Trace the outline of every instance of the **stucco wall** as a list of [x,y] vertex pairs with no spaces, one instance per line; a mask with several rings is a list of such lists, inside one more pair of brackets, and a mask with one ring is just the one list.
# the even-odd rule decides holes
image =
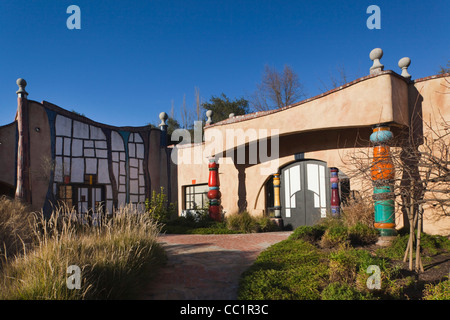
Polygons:
[[[443,126],[450,126],[450,74],[445,75],[429,77],[417,80],[410,86],[410,106],[411,110],[416,110],[418,119],[423,119],[423,124],[422,128],[424,136],[431,135],[436,137],[436,133],[440,135],[444,135]],[[423,227],[425,232],[432,234],[437,234],[450,235],[450,208],[447,206],[445,215],[440,208],[436,201],[431,201],[424,206],[425,210]],[[445,136],[446,145],[450,145],[450,136]],[[436,194],[441,198],[449,195]],[[437,156],[439,157],[438,150],[435,150]],[[428,197],[433,198],[431,194]]]
[[50,130],[47,114],[41,104],[33,101],[29,101],[29,124],[30,146],[30,177],[32,193],[32,208],[35,210],[40,210],[44,205],[45,200],[49,184],[51,168],[52,166]]
[[[183,207],[183,186],[192,184],[194,180],[198,183],[207,183],[209,174],[207,162],[208,157],[221,151],[227,150],[226,130],[241,130],[251,128],[278,129],[280,134],[279,140],[280,146],[276,169],[294,160],[294,154],[303,153],[304,159],[315,159],[325,161],[329,167],[338,167],[346,176],[356,168],[347,157],[356,151],[372,152],[369,140],[372,125],[382,122],[393,122],[398,125],[391,128],[396,136],[409,121],[413,104],[416,100],[418,91],[421,96],[421,112],[424,117],[436,118],[441,115],[446,119],[450,119],[450,94],[444,95],[440,94],[444,89],[444,85],[450,86],[443,78],[418,81],[408,85],[406,81],[389,72],[380,76],[370,78],[324,96],[278,112],[273,112],[263,116],[249,116],[246,120],[231,119],[205,128],[205,134],[210,130],[215,130],[225,139],[213,149],[205,143],[192,146],[187,145],[178,147],[178,207],[180,212]],[[267,163],[237,166],[226,158],[227,154],[224,152],[218,157],[220,166],[219,171],[223,210],[228,214],[239,211],[239,200],[243,198],[247,201],[246,208],[252,215],[262,214],[266,207],[264,185],[271,173],[261,174],[260,168],[267,166]],[[441,218],[436,223],[436,217],[430,210],[425,214],[424,231],[430,233],[450,234],[450,217]],[[351,190],[361,191],[370,189],[370,182],[351,178]],[[397,211],[396,222],[398,227],[403,226],[403,217]],[[246,138],[247,148],[251,139]],[[244,183],[244,197],[242,193],[243,185],[239,182]]]

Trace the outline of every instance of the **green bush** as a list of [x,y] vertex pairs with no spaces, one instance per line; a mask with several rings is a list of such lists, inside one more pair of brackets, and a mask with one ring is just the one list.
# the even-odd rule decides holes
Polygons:
[[164,188],[162,186],[158,195],[154,190],[150,199],[147,198],[145,201],[145,211],[149,213],[156,222],[161,223],[168,221],[172,217],[175,212],[175,208],[174,204],[168,202],[167,196],[164,192]]
[[327,229],[326,230],[323,235],[321,239],[320,243],[322,247],[327,248],[335,247],[341,245],[345,245],[343,246],[350,244],[350,242],[348,236],[348,232],[347,228],[343,226],[337,225],[338,226],[333,226]]
[[258,232],[268,232],[279,231],[280,229],[278,225],[269,218],[271,217],[262,216],[261,216],[254,218],[256,219],[256,223],[258,227],[258,229],[257,227]]
[[302,240],[291,240],[287,239],[272,246],[260,254],[254,264],[242,275],[239,292],[239,299],[265,299],[272,300],[295,299],[320,299],[320,292],[326,284],[328,274],[327,269],[327,264],[323,263],[325,258],[315,246]]
[[230,230],[241,231],[246,233],[257,232],[258,229],[257,224],[255,218],[250,215],[247,211],[243,211],[245,212],[230,215],[226,217],[226,220],[227,226]]
[[[422,233],[421,238],[421,246],[425,255],[431,256],[442,253],[446,252],[450,252],[450,240],[445,237],[437,235],[431,235]],[[377,250],[377,254],[384,257],[398,260],[403,259],[404,254],[406,249],[409,238],[409,234],[405,234],[403,235],[399,235],[394,239],[389,247],[385,248],[381,248]],[[412,255],[415,257],[415,250]]]
[[360,292],[355,289],[350,285],[345,283],[334,282],[336,283],[330,283],[321,293],[321,299],[324,300],[365,300],[373,298],[370,294],[365,294]]
[[348,228],[348,235],[351,245],[355,246],[356,245],[367,245],[376,243],[378,239],[378,231],[373,228],[361,223],[356,223],[356,224]]
[[309,242],[314,242],[319,241],[325,232],[326,228],[324,225],[317,225],[313,226],[301,226],[296,228],[288,238],[292,240],[296,240],[300,239]]
[[450,240],[446,237],[438,235],[431,235],[423,233],[422,232],[421,239],[421,245],[427,255],[435,255],[444,252],[449,252],[450,250]]
[[278,230],[278,226],[267,217],[257,217],[250,215],[248,211],[243,211],[243,212],[235,214],[230,215],[225,218],[226,224],[228,229],[234,231],[239,231],[245,233],[274,231]]
[[442,281],[437,284],[427,284],[426,283],[424,292],[423,297],[424,300],[450,300],[450,280],[444,280],[446,281]]
[[320,299],[320,292],[324,282],[317,276],[318,268],[295,268],[294,269],[282,270],[266,269],[268,270],[258,270],[247,276],[241,283],[241,288],[239,292],[239,299],[246,300],[316,300]]

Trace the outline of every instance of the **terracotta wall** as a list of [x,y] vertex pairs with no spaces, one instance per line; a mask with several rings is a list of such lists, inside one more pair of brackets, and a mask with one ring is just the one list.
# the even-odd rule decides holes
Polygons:
[[0,182],[7,184],[9,186],[14,187],[16,183],[15,182],[15,175],[16,161],[15,157],[16,151],[16,122],[0,127],[0,157],[1,161],[0,170]]
[[52,163],[51,150],[50,129],[47,114],[41,104],[33,101],[29,101],[29,124],[30,146],[30,180],[32,192],[32,208],[35,210],[40,210],[44,205],[48,188]]

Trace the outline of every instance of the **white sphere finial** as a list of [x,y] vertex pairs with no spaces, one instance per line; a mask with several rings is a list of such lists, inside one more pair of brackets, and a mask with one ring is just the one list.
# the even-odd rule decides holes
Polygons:
[[167,113],[163,112],[162,111],[159,115],[159,117],[161,121],[162,122],[158,125],[161,127],[161,126],[165,126],[167,125],[166,123],[166,119],[167,121],[168,117]]
[[25,88],[27,85],[26,79],[20,78],[16,80],[16,84],[17,84],[19,88],[16,92],[19,96],[20,97],[25,96],[25,98],[28,94]]
[[206,124],[212,124],[212,114],[213,114],[212,110],[207,110],[206,113],[207,119]]
[[409,80],[410,78],[411,80],[411,75],[409,74],[407,70],[411,63],[411,59],[408,57],[404,57],[399,60],[398,65],[402,70],[401,76]]
[[380,59],[382,58],[383,54],[383,50],[380,48],[376,48],[371,51],[369,56],[373,63],[372,67],[370,69],[370,74],[377,74],[382,71],[383,71],[384,67],[384,65],[380,63]]

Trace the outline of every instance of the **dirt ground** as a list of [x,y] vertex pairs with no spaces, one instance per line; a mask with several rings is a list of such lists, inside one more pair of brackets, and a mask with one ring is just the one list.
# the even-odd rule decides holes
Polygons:
[[441,254],[431,257],[431,261],[428,261],[429,257],[423,264],[424,268],[424,272],[417,274],[415,272],[409,271],[408,266],[408,262],[398,262],[402,267],[402,273],[405,277],[410,276],[415,277],[416,281],[414,285],[408,286],[405,290],[405,294],[411,299],[422,299],[423,291],[425,284],[436,284],[442,281],[450,278],[450,252],[445,254]]

